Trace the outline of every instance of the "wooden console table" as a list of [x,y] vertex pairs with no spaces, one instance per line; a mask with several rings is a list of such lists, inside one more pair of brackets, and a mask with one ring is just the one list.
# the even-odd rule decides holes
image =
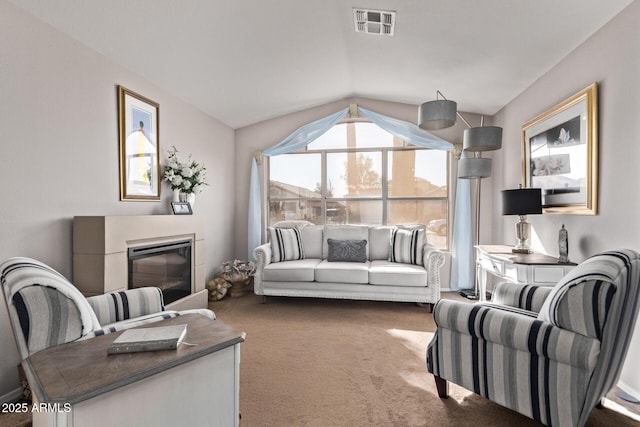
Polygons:
[[541,253],[524,254],[512,253],[512,246],[498,245],[479,245],[475,247],[476,257],[476,271],[479,290],[479,301],[486,301],[487,274],[491,274],[507,281],[546,286],[553,286],[567,273],[578,264],[572,263],[559,264],[557,258]]
[[190,314],[149,324],[143,327],[152,327],[176,324],[188,324],[185,341],[195,346],[180,345],[177,350],[108,355],[107,346],[121,333],[115,333],[49,348],[33,354],[22,362],[32,390],[35,403],[45,410],[33,413],[33,426],[112,426],[117,425],[162,426],[184,425],[239,426],[239,375],[240,345],[244,340],[244,333],[239,333],[222,323],[197,314]]

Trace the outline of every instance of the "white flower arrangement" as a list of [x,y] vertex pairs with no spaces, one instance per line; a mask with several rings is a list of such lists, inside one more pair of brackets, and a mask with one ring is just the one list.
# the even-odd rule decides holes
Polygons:
[[183,193],[190,194],[195,194],[199,193],[204,185],[208,185],[206,182],[206,169],[203,164],[200,164],[192,160],[190,154],[186,163],[180,162],[177,155],[178,151],[174,145],[168,152],[168,163],[165,167],[163,175],[163,179],[169,183],[172,190],[178,190]]

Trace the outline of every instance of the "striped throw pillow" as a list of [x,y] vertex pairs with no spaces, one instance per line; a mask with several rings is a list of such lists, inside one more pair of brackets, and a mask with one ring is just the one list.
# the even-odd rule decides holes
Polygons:
[[163,296],[161,290],[156,287],[151,286],[124,291],[112,292],[107,294],[99,295],[87,298],[88,303],[94,311],[102,326],[116,322],[160,312],[164,310]]
[[407,230],[403,229],[394,229],[391,236],[389,261],[394,262],[419,265],[423,265],[423,254],[422,250],[426,240],[425,231],[422,229]]
[[269,227],[268,230],[272,251],[272,262],[279,262],[293,260],[299,260],[304,259],[304,253],[301,238],[300,230],[296,228],[291,228],[287,229],[281,228]]

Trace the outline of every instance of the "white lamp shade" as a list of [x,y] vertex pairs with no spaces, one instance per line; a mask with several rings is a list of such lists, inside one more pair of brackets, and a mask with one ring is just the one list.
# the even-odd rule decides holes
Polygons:
[[484,126],[480,127],[473,127],[465,130],[463,138],[463,150],[475,152],[496,150],[502,148],[502,128],[493,126]]
[[477,178],[485,178],[491,176],[492,162],[490,158],[461,158],[458,163],[458,178],[468,179]]
[[456,120],[457,105],[455,101],[447,100],[442,99],[426,102],[419,106],[418,126],[423,129],[430,130],[438,130],[453,126],[455,124]]

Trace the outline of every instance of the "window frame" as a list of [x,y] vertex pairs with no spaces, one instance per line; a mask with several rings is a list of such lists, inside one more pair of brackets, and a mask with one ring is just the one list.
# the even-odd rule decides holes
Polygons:
[[[444,250],[450,250],[450,230],[451,196],[452,192],[451,185],[451,153],[446,153],[445,167],[446,185],[446,196],[389,196],[389,152],[396,151],[441,151],[433,149],[417,146],[402,140],[402,146],[388,147],[365,147],[361,148],[355,147],[316,149],[309,149],[308,146],[295,152],[287,153],[287,155],[298,155],[319,153],[321,165],[320,199],[298,197],[284,198],[280,197],[272,198],[270,182],[271,178],[271,162],[269,157],[266,163],[267,196],[266,201],[267,213],[266,217],[267,225],[270,225],[271,217],[271,203],[275,201],[285,202],[296,202],[312,200],[319,200],[321,205],[321,225],[325,225],[327,220],[327,202],[348,202],[379,201],[382,205],[382,212],[381,225],[388,225],[389,202],[416,201],[445,201],[445,218],[447,222],[447,230]],[[381,191],[380,196],[370,197],[366,196],[352,197],[327,197],[327,155],[333,153],[365,153],[368,152],[381,153]],[[367,120],[357,119],[339,121],[336,125],[352,123],[373,123]]]

